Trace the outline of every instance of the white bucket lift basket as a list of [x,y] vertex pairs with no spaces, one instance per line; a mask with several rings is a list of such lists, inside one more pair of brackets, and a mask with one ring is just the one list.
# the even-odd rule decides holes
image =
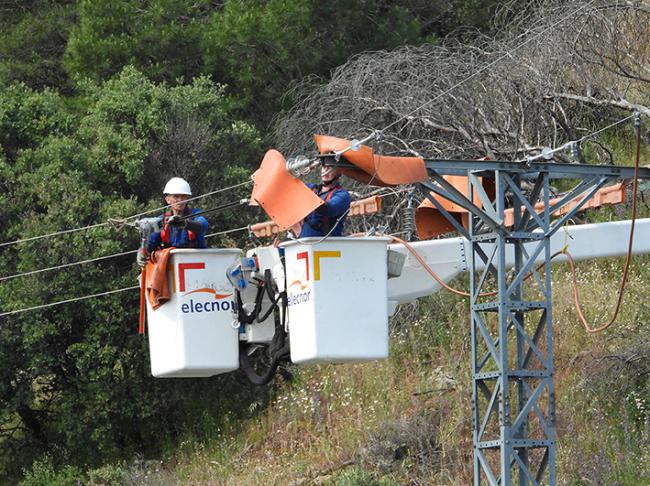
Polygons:
[[327,238],[319,244],[320,238],[307,238],[283,244],[285,256],[291,360],[295,363],[338,362],[354,362],[386,358],[388,354],[387,271],[387,238],[339,238]]
[[234,291],[226,276],[226,270],[240,255],[240,249],[178,249],[171,252],[168,269],[169,286],[171,299],[154,311],[147,299],[147,320],[152,374],[156,377],[205,377],[236,370],[239,366],[239,332],[237,326],[233,327]]

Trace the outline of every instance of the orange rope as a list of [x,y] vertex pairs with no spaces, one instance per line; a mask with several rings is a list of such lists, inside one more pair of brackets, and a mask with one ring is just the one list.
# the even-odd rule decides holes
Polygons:
[[637,124],[636,129],[636,153],[634,169],[632,204],[632,219],[626,259],[623,275],[621,279],[617,300],[613,316],[610,321],[592,329],[587,322],[582,311],[577,282],[575,267],[575,263],[568,251],[563,250],[558,253],[564,253],[567,257],[572,273],[573,297],[575,306],[581,323],[588,333],[597,333],[603,331],[611,326],[615,321],[618,315],[622,302],[632,256],[633,241],[637,211],[638,171],[640,163],[640,128]]
[[140,335],[143,335],[145,331],[145,305],[146,283],[146,266],[143,266],[141,271],[140,280],[140,304],[139,327],[138,331]]
[[[392,235],[388,235],[391,239],[405,246],[417,260],[425,269],[442,287],[451,292],[457,295],[465,297],[470,297],[469,293],[455,289],[446,284],[430,267],[420,256],[417,252],[409,243],[402,239]],[[497,294],[497,292],[490,292],[488,293],[480,294],[481,297],[488,296],[492,296]]]

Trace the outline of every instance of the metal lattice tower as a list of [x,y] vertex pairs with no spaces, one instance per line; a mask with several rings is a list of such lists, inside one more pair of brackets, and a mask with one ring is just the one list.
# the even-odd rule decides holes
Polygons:
[[[432,181],[419,184],[420,189],[461,235],[469,240],[472,248],[470,271],[473,410],[474,485],[555,485],[556,428],[553,353],[550,238],[605,184],[617,178],[633,178],[633,168],[548,163],[451,160],[426,160],[426,166]],[[466,209],[470,216],[467,230],[430,194],[435,193]],[[558,200],[551,201],[550,182],[552,178],[574,179],[578,181],[573,189]],[[469,182],[468,198],[444,179],[443,175],[466,175]],[[506,201],[515,209],[513,226],[504,225]],[[483,185],[484,179],[494,181],[494,195],[490,196]],[[551,218],[576,199],[578,203],[556,220]],[[650,169],[640,169],[637,176],[650,179]],[[524,179],[533,188],[529,191],[521,191]],[[535,204],[542,202],[544,208],[540,214],[535,211]],[[508,258],[514,262],[514,267],[506,268]],[[536,269],[536,260],[543,263]]]

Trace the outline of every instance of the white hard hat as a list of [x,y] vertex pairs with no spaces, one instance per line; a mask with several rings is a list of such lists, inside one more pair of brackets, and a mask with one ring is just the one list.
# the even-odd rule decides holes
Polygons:
[[163,191],[164,195],[171,194],[181,194],[191,196],[192,194],[190,186],[188,182],[181,178],[177,177],[174,177],[167,182]]

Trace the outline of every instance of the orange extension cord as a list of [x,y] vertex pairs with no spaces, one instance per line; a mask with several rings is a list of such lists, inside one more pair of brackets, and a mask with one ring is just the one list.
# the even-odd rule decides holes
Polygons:
[[610,321],[592,329],[587,322],[582,312],[577,283],[575,268],[575,264],[570,254],[566,251],[561,252],[567,255],[572,274],[573,294],[575,306],[581,323],[588,333],[597,333],[603,331],[611,326],[615,321],[618,315],[622,302],[632,256],[633,241],[637,211],[638,173],[640,162],[640,146],[641,142],[640,133],[640,127],[638,121],[635,127],[636,135],[636,150],[632,196],[632,219],[626,259],[624,270],[620,285],[616,304],[613,316]]
[[[574,302],[579,319],[585,330],[589,333],[596,333],[601,332],[610,327],[615,321],[618,315],[622,302],[630,266],[632,254],[633,241],[637,212],[638,172],[640,161],[640,129],[637,125],[636,130],[636,153],[634,169],[632,208],[632,220],[625,266],[620,285],[614,314],[610,321],[595,328],[591,328],[586,320],[582,311],[577,282],[575,262],[569,252],[565,249],[555,253],[550,257],[552,259],[562,254],[566,255],[572,274],[572,282]],[[455,289],[446,284],[429,266],[409,243],[402,239],[391,235],[387,235],[394,241],[404,245],[407,249],[436,281],[445,289],[457,295],[465,297],[470,297],[469,293]],[[497,295],[497,291],[480,294],[481,297]],[[541,269],[544,265],[537,266],[537,270]],[[528,278],[533,274],[531,273],[524,278]]]

